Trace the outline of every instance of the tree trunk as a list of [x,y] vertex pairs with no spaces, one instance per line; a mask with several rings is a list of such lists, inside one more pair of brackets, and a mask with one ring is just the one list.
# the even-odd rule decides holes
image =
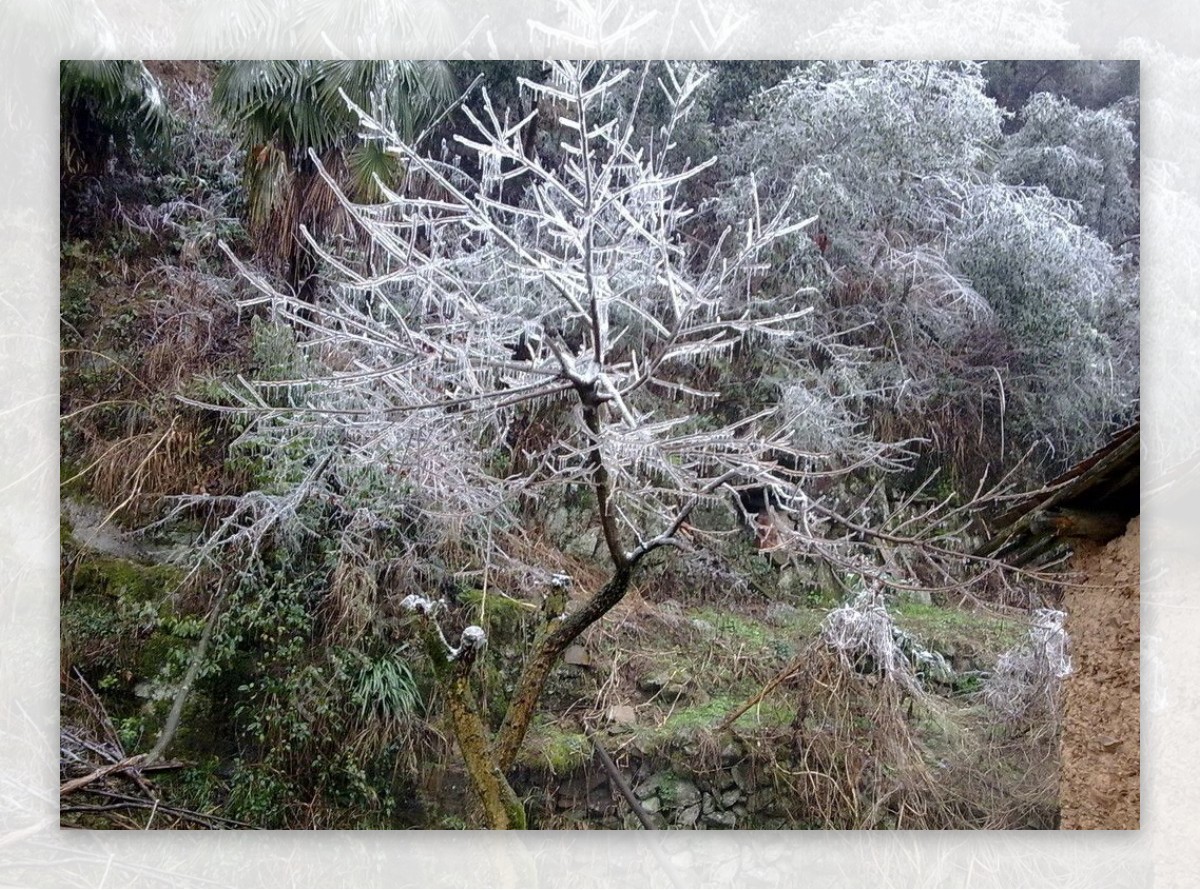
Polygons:
[[526,817],[522,804],[493,757],[486,729],[478,712],[470,683],[469,670],[457,661],[453,666],[447,691],[452,724],[472,785],[482,804],[487,827],[491,829],[525,829]]
[[534,653],[526,664],[521,674],[516,691],[507,708],[494,751],[496,762],[502,770],[509,770],[522,744],[548,677],[563,651],[587,628],[611,609],[627,593],[634,565],[627,564],[618,568],[608,582],[587,603],[560,622],[553,619],[535,647]]
[[493,742],[480,715],[470,680],[473,651],[453,658],[433,615],[423,614],[425,642],[437,677],[446,692],[453,731],[463,757],[472,788],[481,802],[487,827],[494,829],[524,829],[527,823],[523,806],[505,776],[521,747],[550,673],[564,650],[588,627],[610,610],[627,592],[635,563],[627,563],[617,569],[608,582],[581,607],[567,617],[551,614],[521,674],[515,694],[508,706],[503,723]]
[[500,830],[526,828],[526,818],[522,804],[493,757],[487,729],[479,713],[469,676],[477,652],[466,648],[455,658],[447,651],[446,643],[433,615],[423,611],[422,616],[426,648],[434,667],[434,673],[446,692],[453,731],[463,757],[471,784],[481,803],[488,828]]

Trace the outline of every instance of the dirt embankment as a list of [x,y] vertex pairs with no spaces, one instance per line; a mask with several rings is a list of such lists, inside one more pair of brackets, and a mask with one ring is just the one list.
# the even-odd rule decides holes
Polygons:
[[1075,672],[1067,682],[1065,722],[1062,745],[1061,803],[1063,829],[1138,829],[1140,816],[1139,625],[1139,519],[1133,519],[1123,536],[1102,546],[1082,545],[1076,552],[1074,567],[1086,575],[1086,587],[1071,587],[1064,596]]

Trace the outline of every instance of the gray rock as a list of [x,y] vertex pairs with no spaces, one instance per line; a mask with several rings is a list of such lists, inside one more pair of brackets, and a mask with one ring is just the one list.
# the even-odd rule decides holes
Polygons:
[[696,803],[679,811],[674,818],[675,824],[684,828],[691,828],[695,826],[699,819],[701,811],[700,804]]
[[955,681],[955,673],[941,653],[917,648],[912,654],[914,666],[926,682],[946,686],[952,686]]
[[750,793],[753,789],[753,781],[752,772],[750,766],[744,763],[739,763],[732,768],[731,773],[734,780],[738,788],[745,792]]
[[776,584],[777,591],[782,595],[798,598],[806,597],[822,587],[820,573],[816,566],[798,564],[793,562],[780,569]]
[[711,794],[703,791],[701,803],[701,812],[706,815],[712,813],[715,808],[714,798]]
[[62,503],[62,512],[65,516],[73,537],[82,548],[98,553],[132,561],[149,561],[152,555],[151,548],[146,547],[135,535],[119,529],[114,521],[109,520],[108,512],[98,507],[67,497]]
[[567,647],[563,654],[562,659],[565,664],[586,667],[595,667],[595,662],[588,651],[585,646],[576,643]]
[[662,807],[661,799],[657,795],[653,795],[642,800],[642,806],[645,811],[649,813],[658,813]]
[[571,522],[571,512],[564,507],[559,507],[549,513],[545,520],[545,528],[548,534],[553,537],[559,537],[565,535]]
[[796,607],[786,603],[776,602],[768,606],[765,615],[766,621],[771,624],[777,626],[784,626],[793,623],[800,612]]
[[623,725],[632,725],[636,723],[636,714],[633,706],[626,704],[612,705],[609,710],[608,718],[611,722]]
[[723,808],[730,808],[739,802],[743,796],[741,790],[735,787],[726,791],[721,794],[720,800]]
[[591,527],[568,539],[563,549],[565,554],[587,559],[593,557],[600,546],[600,529]]
[[760,789],[746,799],[746,805],[750,811],[757,812],[769,811],[775,806],[777,799],[774,789],[768,788]]
[[666,672],[641,676],[637,681],[638,688],[643,692],[651,695],[659,692],[669,685],[670,681],[670,677]]
[[627,812],[622,816],[621,823],[621,829],[629,831],[636,830],[640,830],[642,827],[641,823],[635,813],[631,812]]
[[664,798],[664,802],[672,808],[681,809],[700,804],[701,793],[693,782],[684,778],[674,777],[668,782],[664,782],[660,787],[660,792]]
[[903,602],[908,602],[928,606],[933,605],[932,596],[929,591],[919,590],[903,590],[898,593],[898,599]]
[[717,811],[704,816],[704,822],[709,826],[720,829],[734,829],[737,823],[737,817],[734,813],[726,811]]
[[634,790],[635,796],[643,800],[657,793],[664,784],[669,781],[671,777],[668,772],[659,772],[652,775],[636,786]]

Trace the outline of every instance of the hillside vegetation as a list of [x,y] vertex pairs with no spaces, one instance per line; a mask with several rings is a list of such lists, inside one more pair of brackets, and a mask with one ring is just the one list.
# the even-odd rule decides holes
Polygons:
[[62,62],[61,281],[63,824],[104,828],[1049,828],[1057,826],[1059,686],[1070,664],[1053,577],[973,556],[1016,491],[1038,487],[1138,415],[1137,77],[1126,63],[655,63],[640,64],[256,62]]

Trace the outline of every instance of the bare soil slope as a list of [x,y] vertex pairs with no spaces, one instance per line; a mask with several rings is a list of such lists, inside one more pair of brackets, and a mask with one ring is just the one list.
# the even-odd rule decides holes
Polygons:
[[1081,544],[1075,555],[1075,568],[1086,575],[1086,587],[1069,587],[1065,599],[1075,672],[1067,682],[1065,723],[1062,743],[1061,820],[1062,829],[1138,829],[1140,816],[1139,723],[1139,519],[1134,518],[1123,536],[1101,546]]

